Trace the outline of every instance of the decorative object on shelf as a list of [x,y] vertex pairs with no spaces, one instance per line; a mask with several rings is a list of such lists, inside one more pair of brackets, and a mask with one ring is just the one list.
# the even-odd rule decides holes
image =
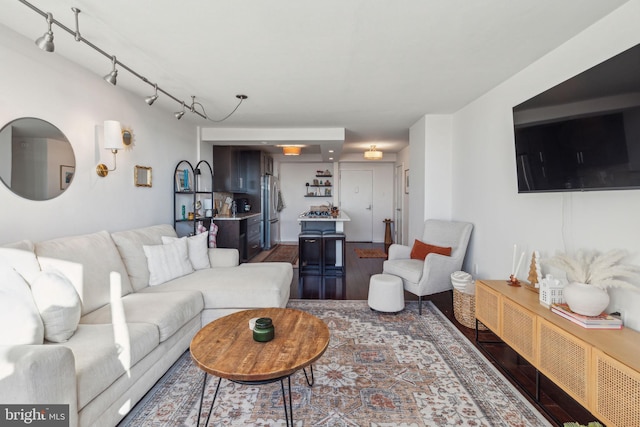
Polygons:
[[152,168],[138,165],[134,166],[134,185],[138,187],[152,187]]
[[565,303],[563,291],[565,284],[548,273],[539,283],[539,297],[540,303],[548,308],[553,304]]
[[519,287],[520,285],[519,281],[517,277],[519,271],[524,257],[524,250],[521,254],[518,262],[516,266],[516,262],[517,246],[518,245],[514,244],[512,260],[512,264],[511,273],[507,282],[511,286]]
[[118,150],[123,148],[122,130],[120,122],[112,120],[108,120],[104,122],[103,136],[104,134],[104,144],[103,148],[111,151],[113,155],[114,163],[113,169],[109,169],[105,164],[101,163],[96,166],[96,173],[101,177],[106,177],[109,172],[115,171],[117,166],[116,161],[116,157]]
[[640,278],[640,269],[633,265],[620,263],[628,254],[622,250],[614,250],[601,254],[595,251],[580,250],[573,256],[566,254],[559,254],[545,261],[549,265],[564,270],[570,283],[565,286],[563,293],[566,302],[574,312],[588,316],[597,316],[609,305],[609,296],[606,288],[613,287],[634,288],[630,280]]
[[204,209],[205,211],[204,213],[205,217],[209,218],[212,217],[212,209],[213,205],[212,203],[212,199],[204,199],[203,204]]
[[541,273],[540,264],[539,260],[540,256],[538,251],[534,251],[532,254],[528,278],[529,283],[536,288],[540,287],[538,286],[541,279]]
[[[111,55],[101,48],[81,35],[79,29],[79,21],[78,16],[81,10],[74,7],[71,8],[75,16],[75,32],[65,25],[53,18],[52,14],[41,10],[32,4],[25,0],[19,0],[26,6],[38,14],[46,18],[48,26],[48,30],[43,36],[38,38],[35,43],[41,49],[47,52],[54,52],[55,48],[53,40],[54,36],[51,28],[52,24],[56,24],[60,28],[73,36],[77,42],[82,42],[110,60],[112,64],[112,70],[108,74],[104,76],[104,80],[115,86],[117,84],[118,66],[127,71],[145,83],[155,88],[155,96],[144,98],[148,105],[152,105],[157,97],[157,92],[159,91],[183,106],[183,110],[181,116],[176,114],[176,118],[180,119],[184,113],[185,102],[180,100],[172,94],[161,88],[158,85],[117,59],[115,55]],[[235,96],[239,101],[235,108],[227,115],[223,118],[218,120],[212,119],[208,116],[202,104],[195,101],[195,96],[192,96],[192,102],[189,108],[190,112],[196,114],[204,119],[214,122],[222,122],[231,116],[248,97],[242,93]],[[200,107],[202,112],[196,110],[196,107]]]
[[364,152],[364,159],[367,160],[382,160],[383,156],[383,152],[376,149],[376,145],[371,145],[369,150]]

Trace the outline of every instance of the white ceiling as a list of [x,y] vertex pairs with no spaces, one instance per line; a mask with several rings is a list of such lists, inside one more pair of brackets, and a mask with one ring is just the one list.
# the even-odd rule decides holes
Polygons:
[[[374,143],[383,151],[396,152],[408,145],[408,128],[424,115],[455,112],[629,0],[399,0],[241,0],[134,0],[60,0],[52,1],[32,0],[33,5],[75,31],[73,7],[80,8],[80,33],[84,38],[189,105],[194,94],[212,118],[223,118],[236,104],[235,94],[246,94],[250,98],[226,121],[216,125],[187,112],[183,119],[202,127],[265,128],[345,128],[345,142],[341,153],[362,152]],[[111,71],[111,61],[54,25],[56,53],[101,76]],[[46,20],[18,0],[2,0],[0,23],[34,40],[46,31]],[[153,88],[121,69],[117,85],[143,97],[153,94]],[[151,108],[166,108],[168,116],[181,108],[179,104],[162,95]]]

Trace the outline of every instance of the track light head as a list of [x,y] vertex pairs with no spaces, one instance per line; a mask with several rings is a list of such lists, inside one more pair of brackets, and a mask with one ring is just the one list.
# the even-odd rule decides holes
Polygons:
[[48,31],[42,36],[38,38],[35,42],[38,47],[43,50],[47,52],[54,52],[55,46],[53,41],[54,37],[51,27],[52,25],[53,17],[51,13],[47,13]]
[[112,71],[108,74],[104,76],[104,80],[111,84],[111,85],[116,86],[117,82],[117,78],[118,72],[116,68],[116,65],[117,61],[115,56],[112,56]]
[[175,118],[178,120],[179,120],[184,116],[185,112],[185,105],[183,101],[182,103],[182,110],[174,113]]
[[154,84],[155,91],[154,95],[146,97],[145,100],[146,103],[150,106],[156,101],[158,97],[157,90],[157,84]]

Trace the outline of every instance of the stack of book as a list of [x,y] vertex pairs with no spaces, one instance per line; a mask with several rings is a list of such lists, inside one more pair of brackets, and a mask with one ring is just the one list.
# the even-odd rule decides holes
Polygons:
[[594,329],[622,329],[622,320],[605,313],[604,312],[597,316],[585,316],[571,311],[567,304],[563,303],[564,304],[552,304],[551,311],[585,328]]

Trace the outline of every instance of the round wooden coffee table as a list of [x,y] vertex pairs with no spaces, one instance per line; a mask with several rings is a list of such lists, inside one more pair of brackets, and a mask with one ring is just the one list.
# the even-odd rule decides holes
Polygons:
[[[198,422],[199,427],[203,399],[206,386],[207,374],[219,377],[218,383],[205,425],[207,425],[216,399],[222,378],[242,384],[262,384],[280,381],[287,424],[293,426],[293,419],[290,376],[298,370],[303,369],[308,385],[313,386],[313,369],[311,364],[322,356],[328,346],[329,340],[329,329],[323,321],[313,315],[296,309],[280,308],[266,308],[238,312],[216,320],[204,326],[193,338],[190,345],[191,357],[198,367],[204,371],[204,375]],[[253,332],[249,328],[249,319],[267,317],[272,318],[275,329],[275,338],[267,343],[253,341]],[[289,410],[286,403],[284,381],[288,380]],[[305,368],[310,366],[310,379]]]

